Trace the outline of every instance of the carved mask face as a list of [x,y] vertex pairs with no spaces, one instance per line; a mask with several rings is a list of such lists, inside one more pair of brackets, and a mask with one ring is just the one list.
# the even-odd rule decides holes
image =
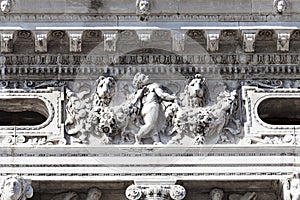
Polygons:
[[19,183],[17,179],[13,178],[12,178],[5,181],[2,195],[4,198],[4,200],[18,200],[20,197],[22,193],[22,187],[20,183]]
[[281,13],[285,11],[287,6],[286,1],[282,0],[281,0],[279,1],[278,1],[277,6],[277,10],[280,14]]
[[140,13],[144,13],[143,14],[147,13],[150,9],[150,2],[147,0],[141,0],[138,4],[138,6]]
[[8,13],[9,12],[11,8],[11,4],[10,0],[2,0],[1,3],[1,11],[5,13]]

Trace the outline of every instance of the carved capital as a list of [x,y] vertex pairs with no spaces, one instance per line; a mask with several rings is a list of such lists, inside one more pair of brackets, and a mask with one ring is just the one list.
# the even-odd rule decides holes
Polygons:
[[126,190],[126,197],[130,200],[137,200],[142,198],[146,200],[166,200],[170,198],[174,200],[181,200],[185,198],[186,192],[185,188],[179,185],[130,185]]
[[290,37],[290,33],[278,33],[277,44],[277,50],[280,51],[284,52],[289,51],[289,45]]
[[207,51],[209,51],[214,52],[219,50],[219,34],[220,36],[219,32],[214,32],[210,33],[211,32],[207,33]]
[[300,199],[300,176],[299,172],[294,172],[291,178],[288,178],[284,180],[282,180],[282,199],[285,200],[293,200]]
[[[5,176],[7,177],[3,177],[0,181],[0,188],[1,200],[10,200],[19,199],[26,200],[27,198],[31,198],[33,195],[33,189],[31,185],[30,186],[31,182],[30,180],[26,180],[23,178],[19,176]],[[13,195],[12,193],[13,190]]]
[[4,53],[9,53],[13,52],[13,33],[1,33],[1,52]]
[[82,31],[78,31],[74,32],[68,32],[69,34],[69,44],[70,44],[69,48],[70,52],[81,52],[82,48]]
[[35,33],[35,52],[39,52],[42,53],[47,52],[47,33],[45,32],[37,32],[39,33]]
[[185,34],[186,33],[180,32],[173,32],[172,43],[172,50],[175,51],[184,51]]
[[244,33],[243,35],[243,39],[244,51],[248,53],[256,52],[255,51],[255,43],[256,33]]
[[117,33],[116,31],[112,31],[110,32],[103,32],[104,42],[104,51],[109,52],[115,52],[117,49]]

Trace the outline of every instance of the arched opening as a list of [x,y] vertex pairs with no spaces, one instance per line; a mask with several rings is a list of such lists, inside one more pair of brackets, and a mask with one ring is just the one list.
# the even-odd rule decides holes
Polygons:
[[43,101],[39,99],[35,98],[17,98],[13,99],[0,99],[0,126],[30,126],[39,125],[45,122],[49,116],[49,113],[47,107]]
[[260,119],[266,123],[273,125],[300,125],[300,98],[269,98],[264,100],[259,104],[258,109],[258,114],[260,118]]

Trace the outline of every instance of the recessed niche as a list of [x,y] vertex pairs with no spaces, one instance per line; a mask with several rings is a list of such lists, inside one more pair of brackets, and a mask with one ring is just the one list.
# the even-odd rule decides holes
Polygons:
[[259,104],[259,105],[257,109],[258,115],[263,122],[273,125],[300,125],[300,98],[269,98],[264,100]]
[[45,102],[37,98],[15,98],[13,99],[0,99],[0,126],[30,126],[39,125],[45,122],[49,116],[49,113],[46,105]]

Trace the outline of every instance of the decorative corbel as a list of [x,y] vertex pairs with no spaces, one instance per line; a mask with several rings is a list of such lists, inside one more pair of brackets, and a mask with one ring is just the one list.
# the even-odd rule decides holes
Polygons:
[[277,42],[277,51],[286,52],[290,51],[289,50],[290,37],[290,33],[278,33]]
[[7,33],[8,32],[4,33],[1,33],[1,52],[4,53],[9,53],[13,52],[13,35],[12,31],[11,33]]
[[117,48],[117,32],[115,31],[105,31],[103,32],[104,44],[104,51],[109,52],[116,52]]
[[214,52],[218,51],[219,49],[219,38],[220,34],[219,31],[217,31],[209,32],[211,31],[207,32],[206,36],[207,40],[207,51]]
[[185,36],[185,32],[173,32],[172,43],[172,50],[174,51],[181,52],[179,51],[184,51]]
[[140,30],[136,31],[141,45],[142,47],[151,40],[152,30]]
[[246,53],[250,53],[255,52],[255,45],[256,33],[244,33],[243,36],[243,42],[244,50]]
[[82,50],[82,31],[68,31],[69,37],[69,51],[72,52],[81,52]]
[[47,34],[48,36],[47,32],[36,32],[35,35],[35,52],[39,53],[43,53],[47,52]]

